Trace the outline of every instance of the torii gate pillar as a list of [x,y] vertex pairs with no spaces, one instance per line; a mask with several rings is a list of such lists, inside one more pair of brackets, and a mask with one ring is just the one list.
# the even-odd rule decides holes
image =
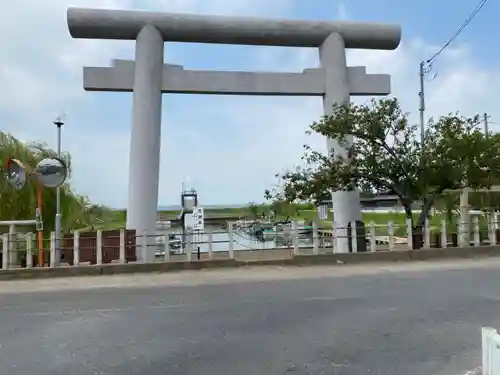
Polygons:
[[[349,85],[347,74],[346,52],[344,40],[339,33],[332,33],[326,39],[319,48],[320,64],[325,73],[325,93],[323,97],[323,106],[325,115],[332,115],[334,104],[340,104],[348,102],[350,98]],[[347,251],[347,230],[344,228],[350,223],[361,220],[361,208],[359,190],[353,190],[347,191],[332,192],[332,203],[335,222],[339,224],[340,228],[337,234],[338,236],[337,244],[340,249]],[[332,151],[336,154],[347,157],[346,149],[352,142],[352,137],[346,137],[346,145],[340,145],[339,141],[335,139],[327,139],[327,147],[329,152]]]
[[150,231],[156,227],[159,180],[161,138],[161,118],[164,41],[157,29],[147,24],[139,33],[136,40],[133,100],[132,126],[130,140],[129,171],[129,183],[127,217],[127,228],[135,229],[141,232]]

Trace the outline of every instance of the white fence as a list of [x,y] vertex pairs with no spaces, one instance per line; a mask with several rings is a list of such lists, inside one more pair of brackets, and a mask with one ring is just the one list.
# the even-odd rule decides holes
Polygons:
[[482,363],[483,375],[500,375],[500,335],[498,334],[496,329],[488,327],[482,327]]
[[[242,250],[249,250],[257,258],[260,250],[267,260],[271,256],[286,256],[286,251],[294,255],[356,252],[363,251],[394,251],[418,248],[444,247],[495,246],[500,235],[495,214],[480,218],[473,218],[471,223],[450,224],[444,220],[431,225],[427,222],[415,234],[412,221],[377,223],[373,222],[365,223],[363,234],[354,222],[349,227],[341,227],[334,223],[327,227],[314,222],[308,227],[303,223],[295,222],[266,234],[266,239],[258,240],[246,229],[253,224],[246,222],[228,223],[227,230],[208,227],[204,230],[184,237],[167,228],[160,233],[129,233],[124,230],[116,230],[113,235],[99,230],[94,233],[80,233],[76,231],[69,237],[61,238],[61,244],[65,257],[61,260],[62,264],[77,265],[85,264],[89,261],[93,264],[113,263],[125,263],[136,257],[145,262],[217,259],[226,258],[233,259],[246,256]],[[0,247],[2,269],[22,267],[30,268],[38,264],[52,267],[56,266],[55,257],[55,233],[50,234],[50,238],[45,238],[41,247],[32,233],[5,233],[0,238],[3,243]],[[287,250],[274,253],[266,250]],[[89,251],[93,253],[92,260],[89,260]],[[169,237],[175,233],[175,240]],[[135,255],[129,256],[130,251]]]

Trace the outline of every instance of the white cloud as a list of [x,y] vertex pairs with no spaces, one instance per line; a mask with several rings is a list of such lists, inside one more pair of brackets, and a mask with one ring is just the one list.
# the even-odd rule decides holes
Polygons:
[[[287,17],[292,0],[269,1],[259,0],[149,0],[140,4],[126,0],[65,0],[23,0],[11,3],[9,11],[0,14],[0,33],[14,36],[4,41],[0,56],[0,117],[2,128],[24,139],[42,139],[54,145],[55,133],[49,122],[61,111],[69,112],[69,123],[65,131],[64,145],[74,156],[73,181],[77,189],[99,202],[115,206],[126,205],[128,170],[128,153],[131,104],[130,95],[122,94],[119,107],[109,108],[104,95],[85,93],[81,87],[82,65],[106,66],[113,57],[133,57],[133,42],[73,40],[68,35],[65,18],[66,6],[71,5],[94,7],[125,8],[131,7],[184,12],[274,16]],[[297,162],[301,155],[303,142],[312,142],[321,148],[325,142],[317,137],[309,139],[303,133],[310,123],[321,115],[321,101],[316,98],[284,98],[222,97],[206,99],[207,106],[196,107],[196,111],[206,113],[206,119],[202,124],[193,122],[189,97],[176,100],[174,105],[167,96],[163,124],[160,203],[176,203],[182,179],[188,177],[200,192],[202,200],[212,203],[234,203],[261,199],[263,189],[272,184],[274,173]],[[438,115],[457,110],[469,115],[478,112],[489,112],[495,120],[500,118],[496,103],[500,98],[500,72],[482,68],[467,46],[456,46],[441,55],[433,68],[439,73],[435,80],[426,83],[428,115]],[[411,112],[416,120],[418,105],[418,64],[421,59],[429,56],[436,48],[421,40],[405,40],[397,51],[351,51],[348,56],[350,65],[367,65],[368,72],[392,73],[393,94],[400,98],[405,109]],[[249,63],[254,70],[298,71],[318,64],[316,52],[308,49],[254,48],[255,56]],[[213,140],[213,131],[222,129],[233,137],[231,142]],[[71,118],[84,105],[90,108],[82,119]],[[109,126],[111,113],[116,113],[120,127]],[[20,21],[23,25],[19,34],[11,34],[12,26],[18,28]],[[347,17],[346,9],[341,7],[342,19]],[[97,114],[109,113],[105,120]]]

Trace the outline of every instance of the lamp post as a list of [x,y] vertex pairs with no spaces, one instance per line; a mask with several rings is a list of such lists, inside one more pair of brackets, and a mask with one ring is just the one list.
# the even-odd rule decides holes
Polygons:
[[[56,205],[55,228],[55,265],[60,266],[61,252],[60,242],[61,238],[61,219],[62,219],[60,203],[60,185],[56,189]],[[61,137],[62,127],[65,123],[59,118],[52,123],[57,126],[57,156],[60,160],[61,156]]]

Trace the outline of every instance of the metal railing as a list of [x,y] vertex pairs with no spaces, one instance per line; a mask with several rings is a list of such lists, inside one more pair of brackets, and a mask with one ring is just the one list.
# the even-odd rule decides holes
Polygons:
[[[474,218],[470,223],[458,223],[452,225],[444,220],[438,224],[431,225],[426,221],[421,228],[415,228],[411,220],[401,223],[376,224],[372,221],[366,225],[354,222],[347,226],[342,227],[334,223],[328,227],[319,225],[315,222],[307,227],[297,222],[293,222],[273,229],[264,237],[256,237],[249,228],[251,224],[246,222],[230,223],[226,230],[208,228],[204,231],[181,233],[167,230],[160,233],[137,233],[133,230],[96,231],[92,233],[75,231],[72,235],[61,238],[61,266],[76,266],[88,264],[97,264],[143,262],[187,261],[218,259],[235,259],[254,260],[332,253],[391,251],[437,247],[493,246],[500,242],[499,224],[495,220],[496,215],[491,215],[480,222],[478,218]],[[41,247],[32,233],[6,233],[1,236],[1,264],[3,269],[23,267],[29,268],[38,266],[55,267],[55,234],[51,233],[49,238],[44,238]]]

